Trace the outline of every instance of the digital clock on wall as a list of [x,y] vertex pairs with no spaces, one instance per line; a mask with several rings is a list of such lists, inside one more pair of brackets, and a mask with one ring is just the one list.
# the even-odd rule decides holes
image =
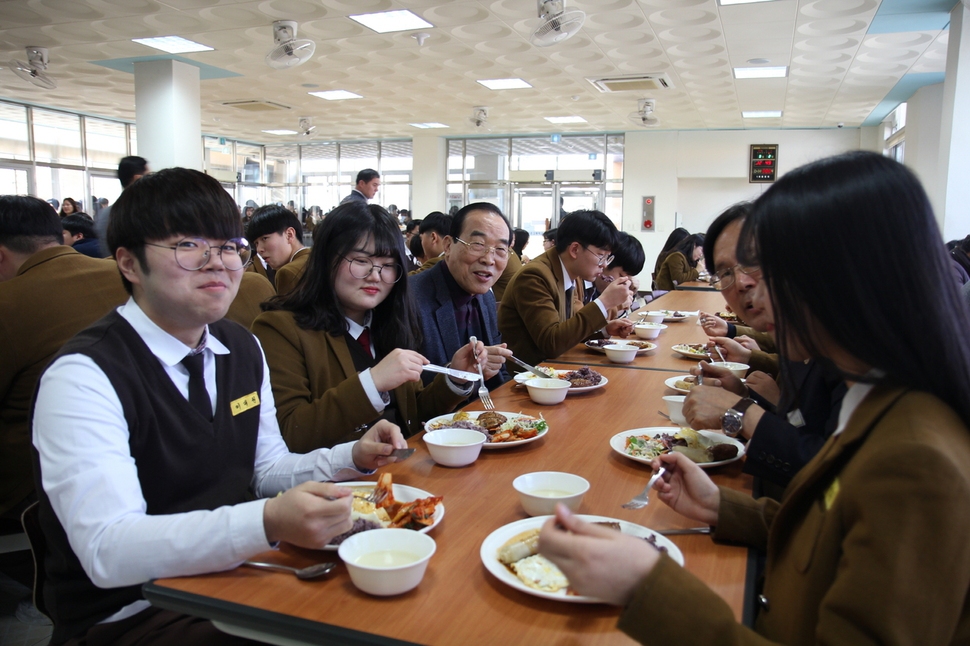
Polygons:
[[776,180],[778,144],[755,144],[750,146],[750,151],[749,182],[753,183],[772,182]]

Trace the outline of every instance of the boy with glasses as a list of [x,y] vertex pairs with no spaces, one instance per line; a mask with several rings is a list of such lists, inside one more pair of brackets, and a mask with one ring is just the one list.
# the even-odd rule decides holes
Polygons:
[[533,366],[541,361],[554,359],[603,328],[607,335],[628,335],[632,327],[622,320],[609,321],[608,313],[611,308],[627,309],[632,301],[630,277],[618,278],[608,285],[601,295],[583,306],[584,280],[593,282],[613,259],[611,251],[615,243],[618,230],[605,214],[597,211],[577,211],[568,215],[558,226],[556,246],[524,266],[511,280],[504,294],[498,316],[499,331],[514,355]]

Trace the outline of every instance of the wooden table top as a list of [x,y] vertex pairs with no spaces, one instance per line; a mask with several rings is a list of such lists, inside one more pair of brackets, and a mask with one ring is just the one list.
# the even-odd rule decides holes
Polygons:
[[690,281],[679,284],[675,286],[675,290],[686,291],[716,291],[707,280],[698,280],[696,281]]
[[[620,431],[641,427],[667,425],[658,413],[668,372],[609,368],[598,369],[610,382],[601,389],[568,397],[562,405],[540,406],[532,403],[524,389],[509,382],[491,394],[498,410],[543,415],[550,425],[546,436],[535,442],[502,450],[484,450],[476,463],[464,468],[448,468],[435,465],[419,436],[408,441],[417,451],[408,461],[388,467],[396,483],[417,487],[444,497],[445,518],[430,534],[437,542],[437,550],[419,587],[403,595],[386,598],[373,597],[356,590],[343,566],[324,579],[302,582],[290,574],[261,571],[243,567],[223,573],[156,581],[145,585],[146,597],[157,605],[312,643],[335,637],[345,643],[392,643],[396,640],[426,644],[483,643],[513,643],[628,644],[633,642],[615,628],[620,609],[606,605],[562,603],[527,595],[495,579],[483,566],[478,552],[485,537],[499,527],[527,517],[510,482],[526,472],[550,470],[576,473],[592,483],[579,511],[621,519],[656,529],[696,526],[655,499],[647,508],[634,511],[620,507],[644,487],[651,468],[616,454],[609,446],[609,438]],[[687,568],[719,593],[741,619],[749,570],[748,550],[714,543],[706,536],[670,537],[684,553]],[[267,552],[255,558],[301,567],[336,558],[336,554],[283,546],[281,550]],[[711,470],[715,482],[746,491],[751,489],[751,477],[741,473],[740,461]],[[482,410],[478,402],[469,409]]]

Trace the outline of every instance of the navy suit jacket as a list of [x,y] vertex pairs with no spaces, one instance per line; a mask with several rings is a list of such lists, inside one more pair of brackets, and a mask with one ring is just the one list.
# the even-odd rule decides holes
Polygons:
[[347,196],[341,200],[340,204],[355,201],[361,201],[367,204],[368,202],[367,198],[360,192],[355,189],[352,189],[351,193]]
[[[423,339],[421,353],[434,364],[447,365],[460,347],[468,343],[468,339],[460,339],[452,298],[443,274],[445,265],[444,261],[435,264],[432,268],[409,277],[409,290],[419,314]],[[501,344],[501,336],[498,330],[496,301],[493,292],[489,292],[479,297],[484,323],[484,330],[480,340],[487,346]],[[495,389],[510,378],[504,367],[497,375],[485,382],[488,389]],[[426,384],[434,378],[434,373],[423,373],[422,377]]]

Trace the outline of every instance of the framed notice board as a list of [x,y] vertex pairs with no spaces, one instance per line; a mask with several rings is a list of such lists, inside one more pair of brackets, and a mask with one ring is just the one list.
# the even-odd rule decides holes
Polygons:
[[749,169],[749,183],[759,183],[772,182],[776,180],[778,144],[754,144],[750,146]]

